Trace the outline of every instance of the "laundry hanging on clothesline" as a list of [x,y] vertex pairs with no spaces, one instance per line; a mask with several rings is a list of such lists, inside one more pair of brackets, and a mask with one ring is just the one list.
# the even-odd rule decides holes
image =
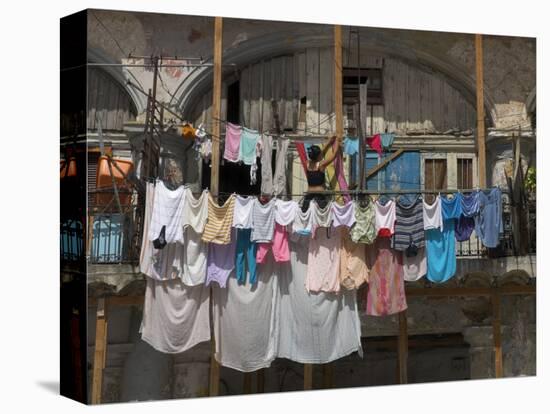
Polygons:
[[[406,309],[405,282],[425,277],[436,283],[447,281],[456,272],[455,229],[457,220],[464,216],[475,220],[482,237],[492,243],[501,225],[501,205],[495,201],[501,194],[498,188],[465,194],[439,195],[431,205],[420,197],[412,201],[401,197],[385,200],[353,200],[345,204],[329,200],[322,205],[313,200],[304,212],[297,201],[274,198],[263,202],[257,197],[232,194],[220,206],[206,189],[196,199],[187,186],[171,190],[159,182],[147,184],[144,235],[139,268],[148,278],[142,333],[143,339],[162,352],[181,352],[199,342],[209,340],[210,322],[204,311],[208,306],[208,290],[213,287],[214,331],[216,339],[216,358],[222,365],[243,371],[249,371],[269,366],[276,357],[285,357],[304,363],[324,363],[361,350],[357,297],[357,290],[366,285],[363,312],[373,316],[391,315]],[[154,249],[152,225],[154,219],[167,227],[171,241],[159,249]],[[312,332],[313,317],[327,323]],[[315,346],[320,336],[327,345],[321,350]],[[403,226],[411,230],[409,238],[403,237]],[[166,217],[166,210],[175,212],[174,217]],[[173,228],[173,223],[181,228],[181,234]],[[177,331],[180,327],[186,327],[186,334]],[[243,315],[250,315],[251,321],[243,320]],[[424,245],[418,235],[421,231],[424,238]]]

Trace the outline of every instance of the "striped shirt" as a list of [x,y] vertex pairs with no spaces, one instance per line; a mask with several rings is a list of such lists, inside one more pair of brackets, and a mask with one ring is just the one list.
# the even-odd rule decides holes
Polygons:
[[235,203],[235,196],[231,195],[223,206],[219,206],[210,193],[208,195],[208,218],[202,236],[202,241],[218,244],[229,244],[231,240],[231,228],[233,220],[233,215]]
[[273,199],[264,205],[261,204],[259,200],[255,200],[252,208],[253,224],[251,235],[251,241],[264,243],[271,242],[273,238],[275,223],[276,204],[274,199]]
[[396,201],[396,217],[393,241],[393,248],[399,251],[403,251],[413,244],[417,247],[420,248],[425,246],[423,214],[423,206],[421,198],[418,198],[409,205],[402,201]]

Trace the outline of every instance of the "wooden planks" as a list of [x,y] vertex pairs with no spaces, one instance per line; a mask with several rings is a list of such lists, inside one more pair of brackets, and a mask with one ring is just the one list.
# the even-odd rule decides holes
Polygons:
[[307,98],[306,119],[306,125],[307,133],[314,134],[319,134],[320,132],[319,124],[320,118],[319,110],[320,102],[320,86],[319,75],[320,71],[319,64],[319,48],[308,48],[306,51],[306,94]]
[[478,169],[479,185],[482,189],[486,187],[486,153],[485,148],[484,99],[484,94],[483,90],[484,86],[483,73],[483,59],[482,34],[475,34],[475,41],[476,63],[476,101],[477,123],[477,147]]
[[97,304],[96,317],[96,322],[95,343],[93,364],[92,383],[92,391],[91,400],[92,404],[100,404],[102,397],[103,371],[105,367],[107,344],[107,317],[105,299],[100,297]]

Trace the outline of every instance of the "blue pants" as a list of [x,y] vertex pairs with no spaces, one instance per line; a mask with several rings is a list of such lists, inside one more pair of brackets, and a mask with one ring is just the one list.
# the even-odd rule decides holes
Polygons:
[[245,283],[246,278],[245,259],[248,261],[249,281],[252,285],[256,283],[256,253],[257,247],[255,242],[250,241],[251,233],[251,229],[238,229],[237,240],[235,269],[236,267],[236,276],[239,283]]

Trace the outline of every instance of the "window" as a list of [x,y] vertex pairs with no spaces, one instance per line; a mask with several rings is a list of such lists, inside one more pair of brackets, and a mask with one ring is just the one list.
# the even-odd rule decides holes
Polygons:
[[473,189],[473,162],[472,158],[457,158],[457,189]]
[[440,159],[425,159],[424,164],[424,190],[432,190],[447,189],[447,160],[444,158]]
[[343,103],[347,105],[352,105],[357,103],[359,99],[359,84],[367,84],[367,103],[370,105],[383,105],[382,84],[382,69],[378,68],[348,68],[343,68]]

